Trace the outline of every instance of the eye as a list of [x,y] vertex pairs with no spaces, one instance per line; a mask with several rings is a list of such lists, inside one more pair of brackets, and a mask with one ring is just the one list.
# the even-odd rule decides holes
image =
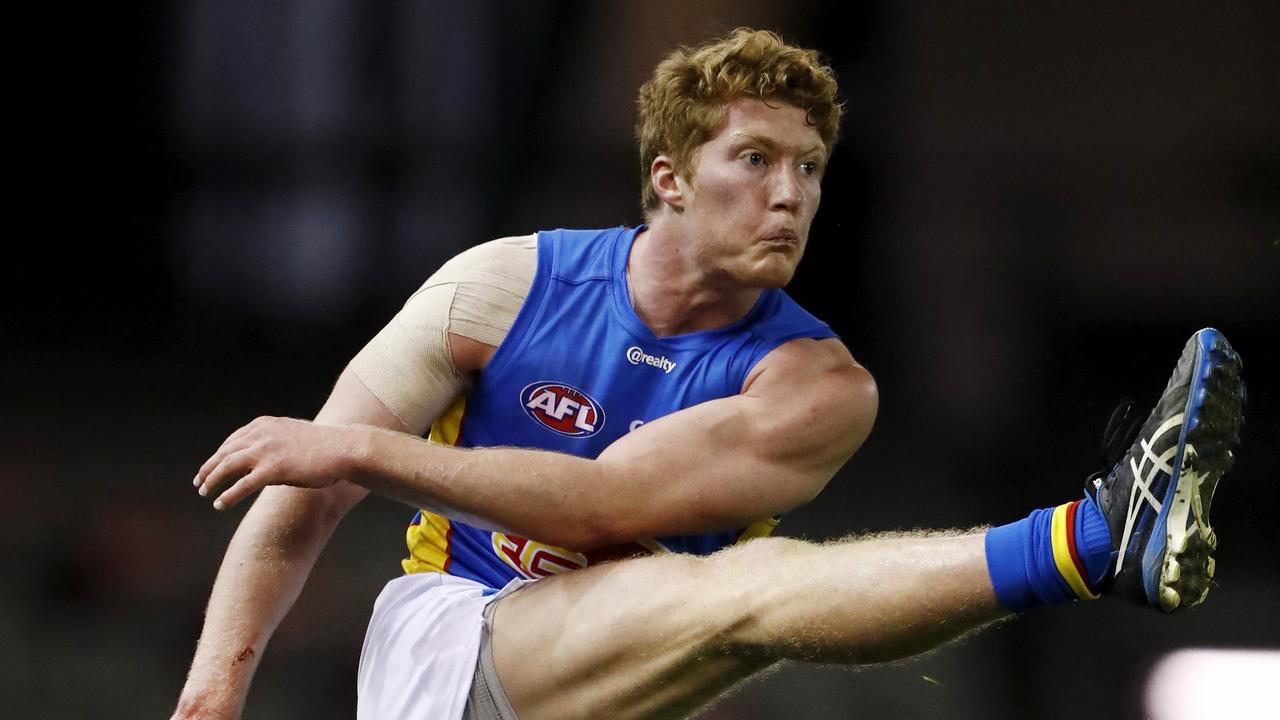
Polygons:
[[745,155],[745,158],[750,165],[755,166],[759,166],[765,164],[765,157],[759,152],[754,151]]
[[801,164],[801,170],[807,175],[815,175],[818,171],[818,166],[816,162],[812,161],[808,161]]

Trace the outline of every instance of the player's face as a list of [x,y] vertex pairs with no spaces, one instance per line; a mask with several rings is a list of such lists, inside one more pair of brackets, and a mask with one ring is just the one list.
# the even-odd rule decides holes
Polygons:
[[694,239],[692,249],[701,264],[735,283],[752,288],[782,287],[789,282],[804,251],[810,227],[819,205],[826,152],[819,133],[807,123],[805,110],[788,104],[741,98],[728,105],[724,123],[699,150],[694,161],[691,186],[687,189],[683,215]]

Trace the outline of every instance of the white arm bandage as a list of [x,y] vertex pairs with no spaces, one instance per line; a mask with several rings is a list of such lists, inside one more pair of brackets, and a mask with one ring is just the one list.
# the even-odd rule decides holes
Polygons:
[[498,239],[469,249],[449,260],[412,295],[398,314],[356,355],[350,366],[363,383],[410,432],[421,435],[466,387],[467,380],[455,370],[449,343],[450,332],[495,347],[502,343],[527,295],[537,268],[536,235]]

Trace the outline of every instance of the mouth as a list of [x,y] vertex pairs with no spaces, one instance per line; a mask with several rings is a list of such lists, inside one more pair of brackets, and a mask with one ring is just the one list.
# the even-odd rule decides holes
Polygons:
[[766,234],[761,238],[761,242],[770,245],[789,247],[797,246],[799,242],[799,237],[797,233],[790,229],[785,228],[773,231]]

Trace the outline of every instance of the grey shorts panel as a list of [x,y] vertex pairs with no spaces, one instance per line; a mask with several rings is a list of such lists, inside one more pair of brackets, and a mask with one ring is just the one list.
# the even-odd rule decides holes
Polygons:
[[519,720],[498,680],[492,649],[491,633],[492,619],[499,600],[495,599],[484,608],[479,654],[472,684],[463,716],[463,720]]

